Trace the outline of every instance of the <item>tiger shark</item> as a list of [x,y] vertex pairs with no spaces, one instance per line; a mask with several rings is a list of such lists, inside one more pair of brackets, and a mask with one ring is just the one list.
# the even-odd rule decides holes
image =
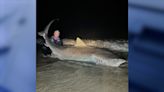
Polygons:
[[[109,66],[114,67],[118,67],[122,64],[128,61],[125,60],[123,59],[120,59],[115,55],[108,51],[101,49],[88,46],[79,38],[77,38],[77,41],[80,40],[80,42],[76,42],[76,45],[75,46],[65,47],[67,46],[56,47],[49,37],[48,36],[48,32],[51,25],[55,20],[52,20],[46,27],[44,31],[38,33],[41,37],[42,35],[45,40],[45,46],[49,47],[50,48],[52,52],[51,57],[60,59],[61,60],[76,61],[90,63],[96,63],[94,64]],[[78,44],[83,44],[81,45]]]

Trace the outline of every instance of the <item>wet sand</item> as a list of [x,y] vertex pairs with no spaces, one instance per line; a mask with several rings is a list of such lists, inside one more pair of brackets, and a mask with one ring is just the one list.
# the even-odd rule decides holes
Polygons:
[[97,65],[83,63],[72,61],[59,61],[59,60],[47,57],[43,57],[40,55],[38,55],[37,70],[37,92],[128,92],[128,71],[127,64],[125,67],[119,68],[115,68]]

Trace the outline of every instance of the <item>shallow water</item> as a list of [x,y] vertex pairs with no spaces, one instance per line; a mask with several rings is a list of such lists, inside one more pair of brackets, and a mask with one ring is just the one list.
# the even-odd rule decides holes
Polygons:
[[[37,72],[37,92],[128,92],[128,68],[127,64],[125,64],[120,67],[116,68],[92,64],[88,64],[80,62],[74,61],[61,61],[53,58],[47,57],[42,57],[42,56],[39,51],[38,53]],[[127,60],[128,52],[128,48],[127,41],[118,40],[110,41],[103,41],[97,40],[99,41],[93,40],[84,40],[87,45],[90,46],[101,49],[109,51],[114,54],[119,58],[126,60]],[[63,40],[65,45],[74,45],[76,41],[68,39],[67,40]]]
[[60,61],[56,59],[45,57],[47,58],[39,57],[38,58],[39,63],[37,65],[37,92],[128,92],[128,74],[127,67],[119,68],[115,68],[102,66],[90,64],[82,63],[79,62],[77,63],[69,61]]

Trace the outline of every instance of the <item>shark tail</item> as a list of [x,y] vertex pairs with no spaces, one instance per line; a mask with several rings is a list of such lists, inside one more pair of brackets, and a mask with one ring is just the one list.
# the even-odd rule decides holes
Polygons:
[[49,23],[46,27],[44,31],[40,32],[38,32],[38,35],[42,36],[47,35],[50,27],[53,22],[58,21],[59,21],[59,18],[55,18],[57,19],[54,19],[51,21]]

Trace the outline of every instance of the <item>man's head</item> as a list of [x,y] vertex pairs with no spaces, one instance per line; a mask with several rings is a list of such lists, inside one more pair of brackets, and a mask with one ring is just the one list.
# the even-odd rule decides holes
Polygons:
[[53,34],[53,35],[55,38],[59,38],[60,35],[60,31],[59,30],[55,30]]

